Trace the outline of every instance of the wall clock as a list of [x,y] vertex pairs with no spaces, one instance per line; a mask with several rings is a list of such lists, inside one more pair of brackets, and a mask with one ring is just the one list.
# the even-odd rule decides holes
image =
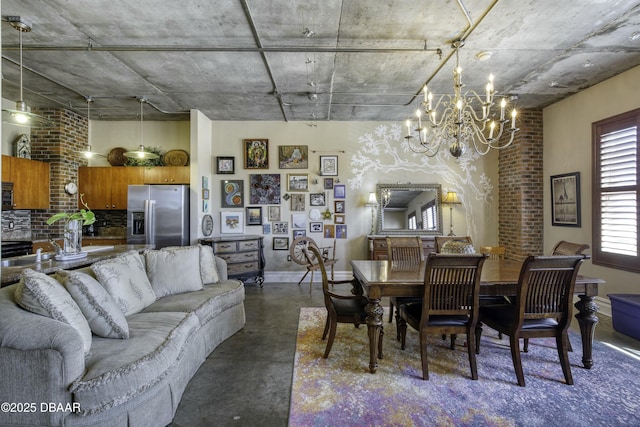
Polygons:
[[74,195],[77,193],[78,189],[77,185],[73,182],[68,182],[64,187],[65,192],[70,195]]

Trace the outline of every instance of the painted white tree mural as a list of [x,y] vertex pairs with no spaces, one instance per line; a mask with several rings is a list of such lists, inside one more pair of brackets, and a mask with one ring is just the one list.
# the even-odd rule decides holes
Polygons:
[[477,234],[476,216],[474,210],[486,207],[493,198],[493,186],[488,176],[483,172],[478,173],[475,163],[480,157],[473,149],[469,149],[458,159],[452,158],[445,144],[433,158],[411,150],[399,124],[380,124],[370,133],[366,133],[358,138],[358,148],[351,158],[352,176],[348,181],[350,189],[359,189],[365,181],[385,182],[384,176],[396,172],[402,172],[404,176],[417,177],[409,181],[414,183],[425,182],[416,172],[424,171],[425,176],[434,175],[438,177],[437,182],[442,183],[443,193],[448,190],[457,192],[462,202],[466,212],[467,229],[472,236]]

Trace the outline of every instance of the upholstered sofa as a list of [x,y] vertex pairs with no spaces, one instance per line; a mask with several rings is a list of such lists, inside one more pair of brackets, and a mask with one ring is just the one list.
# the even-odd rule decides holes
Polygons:
[[163,426],[171,422],[187,384],[209,354],[223,341],[244,327],[245,321],[243,283],[228,279],[225,261],[214,256],[210,247],[198,245],[147,251],[142,254],[132,251],[79,270],[57,272],[49,276],[26,269],[19,283],[0,289],[0,426]]

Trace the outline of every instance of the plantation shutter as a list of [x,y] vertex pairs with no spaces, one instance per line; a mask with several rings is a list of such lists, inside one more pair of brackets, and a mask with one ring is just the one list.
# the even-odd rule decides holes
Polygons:
[[594,152],[597,156],[594,174],[594,244],[596,248],[593,263],[634,270],[640,268],[638,261],[639,246],[638,241],[638,159],[638,122],[640,117],[637,112],[635,116],[627,116],[596,126],[596,148]]

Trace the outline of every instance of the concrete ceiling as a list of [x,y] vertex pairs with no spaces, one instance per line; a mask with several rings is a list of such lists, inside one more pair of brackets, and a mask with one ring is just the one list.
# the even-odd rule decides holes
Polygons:
[[[143,118],[155,120],[186,120],[189,109],[197,109],[213,120],[259,120],[320,122],[330,120],[403,120],[416,108],[421,97],[415,97],[426,82],[434,93],[451,93],[455,55],[450,43],[458,38],[466,41],[459,53],[465,87],[483,93],[489,73],[494,73],[496,90],[505,95],[517,95],[517,108],[543,107],[640,64],[640,2],[627,0],[203,0],[76,1],[58,0],[2,0],[2,96],[13,101],[19,100],[19,32],[6,22],[6,16],[20,16],[31,24],[32,31],[23,33],[23,98],[31,108],[64,107],[86,115],[86,97],[92,96],[91,119],[134,120],[140,116],[139,96],[148,101]],[[492,55],[482,62],[475,56],[483,51]],[[307,38],[304,30],[315,33]]]

